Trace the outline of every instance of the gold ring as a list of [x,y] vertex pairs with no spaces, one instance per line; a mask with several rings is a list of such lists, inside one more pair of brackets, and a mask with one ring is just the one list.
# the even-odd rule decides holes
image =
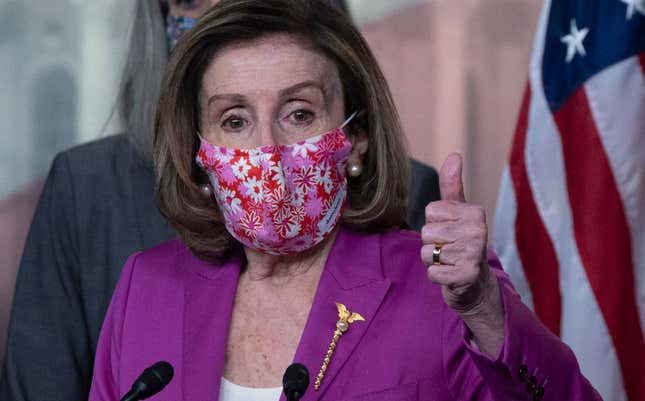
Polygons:
[[441,264],[440,261],[440,257],[442,248],[441,245],[437,244],[436,244],[432,253],[433,257],[433,263],[434,265],[438,265]]

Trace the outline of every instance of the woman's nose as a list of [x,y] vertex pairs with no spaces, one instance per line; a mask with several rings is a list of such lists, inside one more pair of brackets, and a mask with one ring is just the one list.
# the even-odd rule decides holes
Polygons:
[[255,137],[259,139],[259,144],[256,146],[266,146],[283,145],[285,136],[281,131],[280,127],[275,124],[271,122],[267,122],[259,124],[258,129],[258,135]]

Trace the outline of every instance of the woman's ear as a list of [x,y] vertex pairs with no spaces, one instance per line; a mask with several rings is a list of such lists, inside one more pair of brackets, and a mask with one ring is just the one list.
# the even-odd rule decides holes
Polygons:
[[352,135],[348,139],[352,145],[352,149],[348,157],[347,166],[347,175],[351,178],[357,178],[362,174],[363,168],[363,158],[367,151],[369,142],[367,135],[364,130],[358,129],[353,131]]
[[369,142],[368,136],[362,128],[352,129],[352,132],[349,136],[349,140],[352,145],[352,149],[350,157],[354,156],[358,157],[356,161],[361,161],[366,153],[368,148]]

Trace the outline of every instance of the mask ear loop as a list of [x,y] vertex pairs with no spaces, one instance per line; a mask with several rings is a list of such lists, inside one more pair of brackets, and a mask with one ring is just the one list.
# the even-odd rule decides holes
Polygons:
[[342,129],[346,127],[359,113],[359,111],[355,111],[346,119],[340,127]]
[[[347,168],[347,175],[352,178],[356,178],[360,176],[362,172],[362,167],[360,162],[356,164],[351,163],[347,165],[346,170]],[[364,112],[361,110],[357,110],[350,115],[341,126],[340,129],[344,129],[344,127],[348,125],[356,116],[361,114]]]

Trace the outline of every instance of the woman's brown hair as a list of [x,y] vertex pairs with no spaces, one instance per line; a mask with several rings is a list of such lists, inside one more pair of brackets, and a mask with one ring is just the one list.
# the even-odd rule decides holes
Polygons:
[[209,181],[194,161],[199,145],[199,95],[204,72],[219,50],[230,44],[254,40],[266,35],[277,34],[291,35],[311,45],[335,63],[341,80],[346,114],[361,110],[360,117],[349,127],[349,135],[360,130],[367,135],[369,143],[363,162],[363,172],[358,178],[348,178],[348,200],[343,213],[342,224],[364,231],[381,231],[404,226],[410,178],[409,163],[399,118],[386,82],[376,60],[364,39],[345,14],[323,0],[222,0],[200,19],[198,23],[180,39],[171,55],[162,84],[155,122],[153,157],[155,162],[157,199],[159,208],[195,255],[206,260],[222,260],[237,244],[225,228],[222,216],[214,199],[204,195],[201,186]]

